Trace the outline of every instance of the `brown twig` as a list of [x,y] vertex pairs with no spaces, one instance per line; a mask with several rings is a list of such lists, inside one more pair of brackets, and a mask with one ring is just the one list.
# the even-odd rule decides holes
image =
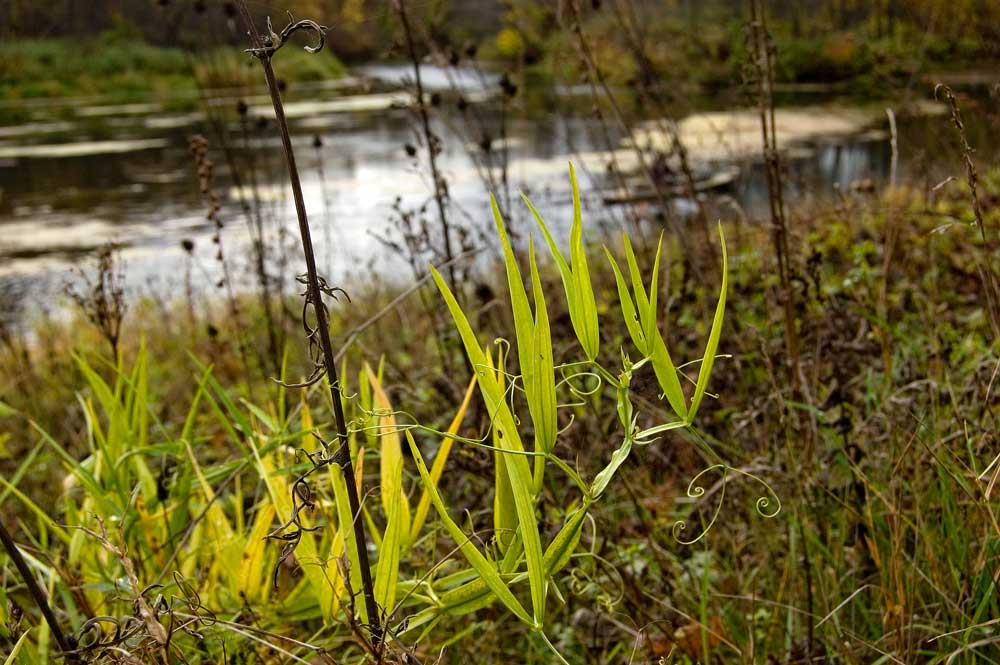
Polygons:
[[[43,617],[48,625],[57,644],[64,653],[72,650],[71,646],[61,628],[47,600],[47,596],[38,583],[31,571],[26,561],[14,542],[11,536],[0,520],[0,540],[22,577],[30,594],[41,612]],[[67,662],[78,662],[76,658],[67,656]]]
[[982,244],[982,250],[976,253],[977,270],[985,293],[987,314],[995,337],[1000,338],[1000,285],[995,272],[989,264],[989,258],[993,253],[993,247],[985,229],[982,207],[978,192],[978,174],[973,155],[975,151],[968,141],[965,127],[956,98],[950,87],[939,83],[935,88],[935,98],[940,92],[949,104],[953,123],[959,135],[965,165],[967,186],[969,187],[975,225],[979,228]]
[[374,636],[373,643],[378,643],[381,635],[378,607],[375,600],[367,547],[367,537],[363,521],[357,517],[360,513],[360,502],[348,440],[348,430],[342,402],[341,388],[331,341],[326,309],[322,299],[323,290],[317,271],[314,250],[301,185],[277,79],[272,64],[272,57],[286,42],[291,35],[300,30],[310,31],[318,37],[317,45],[305,47],[307,51],[315,53],[323,47],[326,28],[313,21],[305,20],[289,23],[280,34],[273,33],[268,19],[268,34],[261,38],[255,28],[244,0],[240,0],[239,8],[251,38],[252,47],[249,52],[261,62],[269,91],[284,149],[297,217],[304,258],[306,263],[306,305],[312,307],[316,324],[310,335],[310,345],[314,343],[317,336],[322,355],[323,371],[328,378],[337,434],[340,445],[334,456],[344,475],[351,512],[356,516],[353,524],[354,536],[369,625]]
[[[430,125],[430,119],[425,98],[418,55],[416,51],[416,46],[405,5],[405,0],[394,0],[393,5],[399,17],[405,36],[408,54],[414,69],[414,81],[416,89],[416,105],[420,119],[423,136],[427,148],[429,165],[433,182],[434,198],[438,213],[445,253],[444,259],[450,262],[454,257],[451,241],[451,231],[445,208],[445,200],[447,196],[446,184],[437,164],[437,155],[440,150],[440,139],[433,131]],[[458,287],[453,264],[449,264],[448,273],[449,284],[453,293],[460,298],[462,293]]]
[[[783,195],[780,158],[777,144],[774,105],[772,93],[774,82],[774,50],[768,32],[765,12],[758,0],[750,0],[750,16],[749,35],[752,72],[755,84],[761,128],[771,223],[771,237],[777,260],[783,312],[788,374],[796,397],[802,392],[800,346],[795,314],[795,296],[793,286],[787,223]],[[806,458],[811,458],[811,438],[807,442]]]

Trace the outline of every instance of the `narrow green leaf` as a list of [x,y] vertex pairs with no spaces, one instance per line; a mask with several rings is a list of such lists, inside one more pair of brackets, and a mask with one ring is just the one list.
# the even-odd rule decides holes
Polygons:
[[519,268],[495,199],[491,196],[491,203],[497,230],[505,254],[505,264],[515,325],[518,359],[529,409],[535,427],[536,437],[535,450],[549,451],[555,439],[555,393],[554,370],[548,368],[553,364],[547,310],[537,273],[532,242],[529,250],[536,312],[533,319]]
[[687,419],[689,423],[693,421],[704,396],[717,352],[723,323],[726,302],[728,278],[728,260],[724,232],[720,221],[718,227],[722,249],[722,284],[710,334],[706,347]]
[[682,420],[687,421],[688,411],[676,368],[673,363],[662,336],[657,332],[652,339],[651,346],[651,362],[659,384],[675,414]]
[[574,280],[573,273],[554,240],[548,228],[540,214],[527,196],[522,193],[522,198],[534,216],[545,238],[547,244],[560,272],[572,324],[575,332],[582,345],[584,337],[583,330],[584,321],[579,300],[579,295]]
[[[352,589],[358,590],[362,589],[361,571],[357,545],[354,535],[354,516],[350,509],[343,466],[331,465],[329,473],[336,503],[338,528],[344,540],[344,546],[348,556],[350,581]],[[363,622],[368,623],[367,608],[365,602],[359,602],[354,604]],[[361,515],[356,517],[361,520]]]
[[[506,552],[517,530],[518,522],[516,507],[507,464],[507,454],[499,450],[494,450],[495,476],[493,515],[494,521],[494,538],[501,553]],[[504,384],[502,369],[503,365],[502,350],[498,355],[497,365],[498,369],[495,373],[496,380],[502,389]],[[495,448],[502,448],[499,428],[493,427],[492,432],[493,444]],[[493,368],[491,354],[487,351],[487,359]]]
[[28,629],[24,631],[5,660],[3,665],[13,665],[19,662],[18,657],[21,650],[26,642],[31,630],[29,627]]
[[532,316],[518,264],[510,243],[503,220],[495,199],[491,193],[490,201],[495,221],[496,228],[504,251],[505,267],[511,301],[517,344],[518,357],[524,379],[526,391],[533,378],[529,374],[528,364],[533,355],[533,333]]
[[[443,437],[436,453],[431,468],[430,475],[433,485],[437,487],[454,442],[451,436]],[[430,496],[425,489],[420,497],[411,525],[410,541],[415,542],[425,522],[430,506]],[[473,376],[466,390],[460,407],[449,426],[447,433],[453,435],[457,434],[463,422],[476,387],[476,377]]]
[[525,451],[520,439],[515,420],[504,398],[504,392],[488,369],[489,365],[464,313],[440,274],[432,267],[431,272],[447,304],[467,351],[471,363],[476,370],[481,393],[494,426],[499,429],[498,436],[501,447],[515,454],[508,455],[507,468],[514,496],[521,536],[524,542],[525,554],[531,585],[533,608],[535,621],[540,624],[543,619],[546,592],[540,541],[532,491],[532,480],[528,462],[521,453]]
[[592,485],[591,494],[594,499],[598,498],[604,491],[617,470],[627,458],[631,450],[632,444],[632,440],[631,436],[627,434],[620,447],[615,450],[607,466],[600,472],[596,476]]
[[533,354],[531,365],[535,379],[533,392],[528,395],[530,410],[536,433],[536,451],[552,452],[556,440],[558,425],[556,407],[556,396],[554,362],[550,328],[547,309],[536,261],[533,241],[529,236],[529,261],[531,273],[533,297],[535,302],[535,316]]
[[688,426],[688,423],[681,421],[676,421],[674,422],[666,423],[643,430],[637,433],[634,437],[635,442],[639,443],[643,443],[651,437],[664,432]]
[[589,360],[593,361],[599,353],[599,337],[598,316],[595,296],[591,282],[588,264],[583,239],[581,203],[577,179],[573,165],[570,162],[569,167],[573,198],[573,221],[570,237],[572,275],[578,299],[582,331],[581,343]]
[[545,552],[544,556],[546,571],[550,576],[562,570],[569,561],[579,542],[582,532],[582,527],[589,508],[588,502],[567,518],[563,525]]
[[648,304],[649,318],[645,332],[647,340],[658,333],[658,305],[660,265],[662,246],[662,232],[658,240],[658,242],[651,279],[650,289],[648,299]]
[[441,521],[469,563],[477,572],[486,585],[516,617],[528,625],[533,626],[537,624],[516,598],[504,582],[495,568],[475,546],[451,518],[444,503],[430,479],[429,473],[419,450],[409,431],[405,431],[406,437],[421,478]]
[[371,386],[373,403],[376,409],[386,414],[377,418],[380,459],[380,484],[382,504],[387,518],[387,525],[379,547],[379,559],[377,564],[374,591],[376,601],[385,612],[391,612],[395,605],[400,557],[409,535],[410,522],[409,503],[402,485],[403,461],[400,438],[390,402],[381,384],[381,365],[377,376],[366,363],[367,380]]
[[635,306],[627,284],[616,261],[606,246],[605,252],[614,273],[623,317],[633,343],[644,357],[649,355],[647,341]]
[[274,433],[278,431],[278,428],[273,418],[261,408],[244,398],[240,398],[240,402],[244,405],[249,412],[261,422],[269,432]]
[[659,332],[657,318],[658,280],[662,242],[662,237],[657,249],[649,293],[647,294],[642,279],[641,272],[628,236],[623,233],[623,241],[643,336],[646,341],[646,353],[650,358],[659,383],[672,409],[679,418],[685,419],[687,415],[687,406],[676,368],[673,363],[665,343]]

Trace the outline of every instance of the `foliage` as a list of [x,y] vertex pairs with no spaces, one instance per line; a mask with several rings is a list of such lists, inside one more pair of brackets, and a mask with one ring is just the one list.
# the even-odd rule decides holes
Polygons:
[[[218,621],[221,615],[240,617],[250,606],[257,615],[274,617],[289,613],[298,618],[356,627],[372,622],[361,607],[356,608],[350,590],[358,588],[350,514],[340,471],[327,466],[329,483],[316,490],[298,480],[315,461],[308,451],[319,434],[307,399],[290,409],[283,388],[266,404],[237,398],[219,384],[210,366],[199,365],[193,400],[180,430],[172,433],[158,419],[149,394],[149,356],[142,342],[130,368],[119,353],[117,364],[103,367],[79,355],[74,358],[89,390],[80,396],[89,434],[82,461],[26,413],[41,443],[4,486],[36,520],[36,546],[52,550],[39,572],[69,601],[70,578],[84,581],[84,592],[70,601],[77,641],[85,658],[111,658],[121,649],[143,659],[193,657],[190,640],[222,625],[233,630],[212,631],[219,641],[208,653],[240,648],[231,643],[241,629]],[[573,172],[574,222],[570,240],[572,265],[566,262],[537,210],[529,202],[561,273],[576,333],[587,359],[555,366],[546,305],[532,244],[529,259],[535,314],[531,313],[519,268],[498,209],[493,203],[497,230],[504,247],[521,375],[507,375],[505,356],[484,351],[451,290],[432,267],[434,277],[454,319],[475,374],[447,434],[438,432],[393,409],[378,373],[365,365],[356,398],[344,400],[353,415],[350,446],[357,467],[363,469],[366,449],[379,457],[379,511],[370,503],[362,509],[377,543],[375,596],[390,634],[422,642],[442,618],[486,607],[497,600],[546,641],[547,599],[558,575],[575,554],[590,507],[605,491],[633,445],[672,428],[689,427],[705,390],[718,343],[725,300],[725,282],[690,408],[675,406],[684,397],[657,328],[656,297],[639,299],[644,332],[640,361],[634,364],[623,354],[624,365],[617,377],[598,364],[598,316],[583,240],[580,200]],[[494,546],[483,552],[450,514],[439,488],[448,448],[440,445],[433,472],[428,470],[412,431],[425,431],[465,443],[484,445],[458,435],[473,386],[479,386],[492,432],[497,469]],[[582,396],[571,381],[587,374],[608,384],[616,395],[625,441],[590,483],[557,455],[557,370],[572,395]],[[639,432],[628,392],[632,374],[647,363],[674,377],[668,390],[678,421]],[[60,459],[68,474],[59,523],[15,487],[43,447]],[[578,488],[581,496],[560,510],[566,519],[545,546],[537,517],[546,464],[552,464]],[[423,571],[414,568],[406,555],[437,541],[436,529],[423,533],[428,507],[434,506],[440,525],[471,567],[438,577],[439,563]],[[204,402],[235,456],[216,457],[199,425],[199,405]],[[422,494],[415,517],[404,482],[401,432],[416,463]],[[534,449],[525,449],[511,390],[524,390],[535,433]],[[45,634],[23,646],[26,662],[43,661],[53,648]],[[525,580],[530,593],[530,612],[515,595]],[[641,275],[629,248],[629,269],[641,287]],[[265,544],[269,538],[284,543],[280,553]],[[281,622],[265,624],[268,631],[287,631]],[[272,523],[300,527],[291,534]]]
[[[812,404],[792,403],[780,374],[783,344],[773,309],[765,230],[739,229],[728,275],[724,348],[733,354],[711,367],[716,400],[679,358],[715,358],[712,285],[698,285],[681,298],[677,262],[656,260],[658,244],[610,243],[605,253],[584,250],[598,321],[599,347],[590,361],[584,315],[572,318],[563,283],[573,288],[584,260],[574,246],[553,243],[567,265],[517,255],[498,219],[510,308],[499,321],[451,305],[476,377],[454,401],[417,392],[432,354],[420,329],[403,335],[395,322],[373,332],[372,342],[393,349],[388,363],[360,368],[345,385],[355,459],[370,495],[364,517],[378,536],[376,569],[383,606],[401,644],[418,644],[417,655],[536,662],[552,660],[547,641],[569,662],[615,661],[633,651],[688,662],[745,658],[751,640],[758,655],[813,654],[864,662],[885,651],[906,662],[978,662],[995,656],[987,622],[998,611],[991,566],[999,540],[990,506],[997,466],[989,432],[996,360],[964,229],[972,220],[964,184],[950,183],[929,196],[904,187],[812,212],[794,232],[804,289],[799,319],[804,348],[829,349],[806,360]],[[216,662],[223,648],[230,657],[267,659],[280,647],[308,660],[319,646],[349,659],[363,657],[352,637],[350,534],[336,467],[308,498],[292,491],[318,435],[329,427],[311,399],[301,401],[273,384],[246,385],[221,344],[233,332],[224,328],[213,338],[148,328],[148,343],[139,334],[144,317],[136,310],[118,362],[101,359],[102,341],[76,325],[76,353],[55,345],[68,328],[42,330],[31,365],[5,354],[5,380],[28,377],[30,390],[4,391],[3,425],[19,448],[1,482],[5,510],[19,517],[18,539],[66,625],[79,632],[90,615],[134,616],[139,596],[157,610],[161,628],[184,624],[199,636],[176,630],[171,647],[193,662]],[[3,588],[3,629],[24,662],[46,662],[54,647],[11,571]],[[808,466],[784,424],[794,408],[815,415],[820,464]],[[309,529],[291,558],[276,566],[286,543],[263,540],[298,508]],[[155,626],[128,620],[129,648],[148,656],[160,649]],[[993,169],[980,177],[986,227],[996,229],[998,173]],[[656,371],[658,338],[666,344],[684,395],[670,401],[671,381]],[[742,505],[776,508],[757,478],[768,481],[785,506],[779,520],[759,520]],[[483,345],[474,330],[486,319],[511,332],[511,344]],[[57,496],[44,462],[55,459],[68,477]],[[190,337],[195,356],[219,360],[213,368],[183,356],[178,340]],[[625,613],[637,618],[638,637],[607,620]],[[651,314],[672,302],[668,337]],[[518,536],[531,526],[539,536],[537,549]],[[555,438],[550,425],[549,387],[555,388]],[[712,523],[715,528],[694,546],[686,544]],[[61,431],[74,411],[82,426]],[[898,232],[893,251],[885,240],[891,227]],[[683,426],[697,410],[698,432]]]

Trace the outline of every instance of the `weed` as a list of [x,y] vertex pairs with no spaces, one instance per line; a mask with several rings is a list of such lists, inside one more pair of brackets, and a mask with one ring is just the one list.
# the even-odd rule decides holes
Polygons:
[[113,358],[118,356],[122,322],[126,312],[126,305],[124,295],[124,272],[121,266],[121,260],[114,245],[108,244],[98,249],[95,274],[92,278],[81,270],[78,275],[83,287],[72,285],[66,287],[67,294],[80,309],[91,323],[98,329],[110,347]]

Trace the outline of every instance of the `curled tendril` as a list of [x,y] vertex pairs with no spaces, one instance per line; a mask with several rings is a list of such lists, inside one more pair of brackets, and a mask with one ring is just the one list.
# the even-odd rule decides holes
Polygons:
[[573,555],[584,561],[592,561],[594,570],[588,570],[582,565],[572,567],[568,572],[569,576],[568,587],[575,596],[580,596],[586,593],[596,593],[595,601],[606,611],[610,612],[621,603],[625,596],[625,582],[617,567],[609,561],[593,552],[586,552]]
[[291,492],[293,505],[289,520],[277,527],[271,532],[265,536],[266,539],[277,540],[285,543],[282,549],[272,575],[272,583],[274,588],[278,588],[278,578],[281,566],[294,552],[301,541],[303,534],[319,530],[319,526],[310,527],[303,524],[301,515],[303,511],[311,513],[315,508],[315,503],[312,490],[307,480],[307,476],[333,461],[333,457],[325,457],[320,453],[316,453],[320,457],[309,456],[313,463],[313,467],[294,481]]
[[[143,589],[132,603],[133,614],[118,617],[110,616],[98,616],[90,618],[80,626],[75,635],[75,649],[64,654],[81,657],[85,662],[132,662],[120,660],[123,654],[144,662],[153,650],[158,651],[164,647],[147,629],[147,621],[141,616],[139,599],[164,588],[161,584],[153,584]],[[217,621],[215,614],[203,605],[196,587],[176,570],[173,576],[179,595],[172,595],[169,599],[160,594],[147,603],[154,613],[153,619],[163,625],[169,626],[170,636],[182,632],[196,639],[204,639],[199,629],[213,626]],[[177,614],[178,610],[186,611],[187,616],[182,618]]]
[[719,516],[725,495],[727,474],[729,467],[724,464],[715,464],[701,471],[690,481],[686,493],[687,497],[694,499],[702,498],[706,493],[705,487],[698,484],[699,480],[707,474],[722,470],[722,482],[719,500],[707,525],[697,536],[689,540],[685,540],[680,536],[687,528],[687,520],[679,520],[672,526],[672,535],[677,542],[684,545],[690,545],[699,541],[709,532]]
[[267,34],[263,35],[261,47],[247,49],[247,52],[261,60],[270,59],[279,49],[283,47],[293,34],[300,31],[314,32],[317,40],[315,45],[308,45],[303,48],[310,53],[317,53],[322,49],[325,43],[325,35],[327,27],[309,19],[295,21],[289,12],[289,23],[281,30],[280,34],[274,32],[270,17],[267,20]]
[[[733,472],[756,481],[766,489],[766,494],[758,497],[754,502],[755,510],[762,518],[769,519],[774,517],[781,511],[781,501],[777,494],[769,484],[759,477],[747,471],[720,463],[708,467],[697,474],[689,483],[686,494],[689,498],[698,499],[706,495],[706,488],[698,482],[702,477],[709,473],[721,471],[719,498],[708,524],[703,529],[695,538],[688,540],[682,539],[681,535],[687,528],[686,520],[679,520],[672,526],[672,535],[680,544],[687,545],[693,544],[705,537],[715,524],[721,511],[724,502],[729,473]],[[772,500],[774,505],[772,510]]]
[[[564,373],[563,378],[557,383],[557,388],[564,384],[568,386],[570,391],[575,395],[582,398],[591,396],[600,391],[603,383],[603,379],[600,374],[589,371],[579,371],[566,374]],[[577,379],[583,377],[593,377],[597,379],[597,383],[595,387],[591,389],[580,387],[579,388],[573,384],[573,380]]]
[[316,276],[320,293],[319,302],[314,302],[313,295],[309,287],[306,275],[298,275],[295,280],[306,288],[300,295],[304,296],[301,317],[301,323],[308,342],[308,354],[312,364],[312,370],[304,381],[297,383],[287,383],[279,379],[271,377],[273,381],[285,388],[307,388],[319,382],[326,374],[326,368],[323,360],[319,328],[309,323],[308,313],[310,309],[321,308],[329,321],[329,312],[322,300],[322,294],[330,296],[335,300],[339,300],[337,293],[341,294],[351,303],[350,296],[345,290],[339,287],[330,286],[322,276]]
[[328,443],[315,431],[311,431],[312,436],[323,445],[321,449],[313,453],[300,449],[296,451],[296,460],[301,455],[305,455],[311,464],[311,468],[307,470],[294,481],[291,488],[292,510],[288,520],[278,526],[265,536],[265,539],[274,540],[284,543],[272,574],[272,584],[276,588],[281,567],[293,554],[301,541],[303,534],[318,531],[322,526],[308,526],[302,523],[302,513],[312,513],[316,506],[315,495],[309,483],[309,476],[322,469],[334,464],[342,468],[346,460],[342,457],[347,453],[340,448],[332,450]]

